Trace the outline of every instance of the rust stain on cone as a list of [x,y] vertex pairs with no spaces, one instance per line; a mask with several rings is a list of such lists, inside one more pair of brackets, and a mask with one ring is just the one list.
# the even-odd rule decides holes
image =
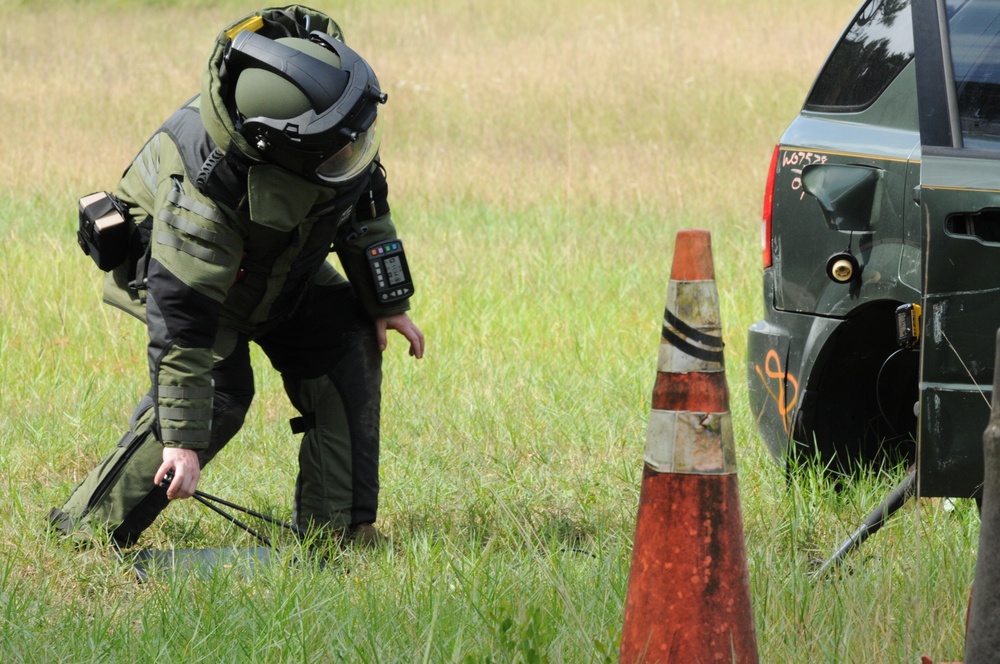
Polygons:
[[655,472],[647,467],[644,471],[622,638],[621,661],[630,663],[758,662],[742,533],[742,517],[739,509],[719,509],[720,505],[739,503],[736,475],[713,476]]
[[621,663],[758,662],[736,470],[736,461],[724,367],[723,348],[709,232],[702,230],[685,230],[678,233],[668,293],[650,419],[620,653]]

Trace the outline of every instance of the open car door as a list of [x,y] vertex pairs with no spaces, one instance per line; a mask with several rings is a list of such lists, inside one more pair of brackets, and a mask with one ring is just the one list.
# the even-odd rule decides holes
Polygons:
[[983,462],[982,439],[989,417],[993,378],[996,334],[1000,323],[1000,33],[1000,3],[988,0],[912,0],[921,142],[921,177],[915,200],[920,204],[923,223],[922,249],[924,278],[921,335],[917,492],[921,496],[975,496],[981,487]]

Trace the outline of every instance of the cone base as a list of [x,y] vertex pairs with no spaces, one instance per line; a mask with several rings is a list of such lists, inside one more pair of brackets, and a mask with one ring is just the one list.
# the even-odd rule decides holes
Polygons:
[[620,655],[621,663],[648,662],[716,662],[750,664],[758,662],[736,474],[707,476],[655,472],[647,468],[644,473],[626,604]]

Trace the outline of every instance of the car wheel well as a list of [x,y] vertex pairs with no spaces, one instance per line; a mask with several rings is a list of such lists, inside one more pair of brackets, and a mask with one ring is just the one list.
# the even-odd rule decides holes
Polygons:
[[822,348],[810,373],[795,423],[795,453],[817,455],[822,463],[834,471],[852,472],[858,469],[897,464],[914,459],[917,422],[914,406],[918,398],[919,354],[915,349],[900,349],[897,341],[895,312],[899,302],[883,301],[860,307],[842,323]]

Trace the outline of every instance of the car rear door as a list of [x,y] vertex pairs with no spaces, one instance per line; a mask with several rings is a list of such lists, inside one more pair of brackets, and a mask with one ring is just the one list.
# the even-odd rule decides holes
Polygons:
[[993,379],[996,333],[1000,323],[1000,76],[1000,4],[994,0],[912,0],[921,140],[920,184],[915,194],[923,219],[922,249],[924,258],[918,448],[918,494],[924,496],[974,496],[982,481],[982,436],[988,420]]

